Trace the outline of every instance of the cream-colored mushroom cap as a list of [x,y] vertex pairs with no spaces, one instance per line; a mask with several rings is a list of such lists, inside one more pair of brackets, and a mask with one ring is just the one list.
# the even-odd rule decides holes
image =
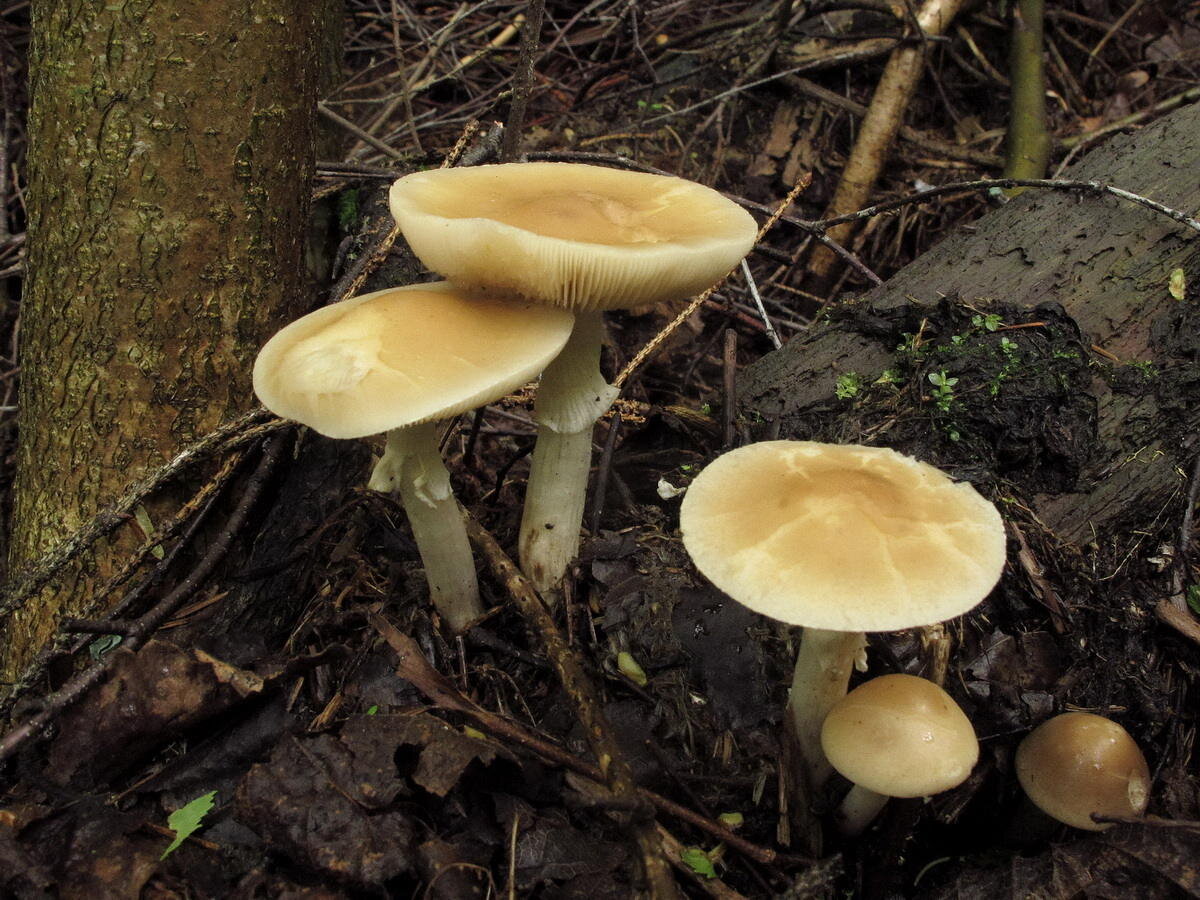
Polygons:
[[1005,532],[997,509],[966,483],[956,483],[934,467],[889,449],[797,441],[769,441],[738,448],[717,458],[700,473],[687,490],[680,516],[684,544],[699,570],[720,589],[754,611],[791,624],[847,632],[895,630],[939,622],[966,612],[980,602],[998,581],[1005,561]]
[[687,297],[703,291],[734,267],[752,248],[757,228],[750,214],[708,187],[677,178],[570,163],[510,163],[419,172],[398,179],[389,192],[392,212],[413,252],[427,267],[456,283],[517,294],[536,300],[579,309],[627,308]]
[[922,797],[948,790],[964,782],[978,759],[978,742],[970,721],[951,697],[935,683],[909,675],[896,674],[877,677],[852,690],[831,709],[822,727],[821,745],[832,767],[855,784],[889,797]]
[[313,312],[283,328],[267,342],[255,362],[252,385],[261,402],[275,414],[300,422],[331,438],[354,438],[454,415],[492,401],[534,378],[562,349],[573,327],[572,313],[528,302],[499,301],[440,282],[389,289],[349,299]]
[[1090,818],[1093,813],[1112,816],[1137,816],[1143,813],[1149,801],[1150,775],[1146,759],[1135,741],[1121,725],[1098,715],[1071,711],[1054,717],[1035,728],[1018,746],[1015,762],[1018,781],[1033,803],[1050,816],[1073,827],[1094,831],[1106,830],[1113,823],[1097,823]]

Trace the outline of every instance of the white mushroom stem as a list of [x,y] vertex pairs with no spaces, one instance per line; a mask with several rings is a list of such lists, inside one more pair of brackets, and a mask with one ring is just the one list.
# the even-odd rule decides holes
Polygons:
[[426,573],[432,603],[452,630],[457,633],[483,614],[472,553],[459,505],[453,494],[448,473],[438,447],[439,433],[436,421],[394,429],[388,432],[385,452],[375,465],[368,486],[373,490],[398,493],[407,514]]
[[862,833],[878,815],[889,800],[887,796],[855,784],[834,813],[835,824],[839,833],[848,836],[855,836]]
[[574,331],[560,355],[543,371],[534,408],[539,431],[532,459],[520,531],[519,552],[522,570],[538,590],[546,593],[557,587],[578,550],[592,455],[592,435],[595,423],[612,404],[619,390],[608,384],[598,370],[604,327],[600,311],[577,312]]
[[821,748],[821,728],[826,716],[834,705],[846,695],[850,675],[865,646],[865,635],[860,632],[843,632],[806,628],[803,633],[787,708],[788,725],[802,760],[806,784],[811,794],[815,794],[825,784],[833,770]]

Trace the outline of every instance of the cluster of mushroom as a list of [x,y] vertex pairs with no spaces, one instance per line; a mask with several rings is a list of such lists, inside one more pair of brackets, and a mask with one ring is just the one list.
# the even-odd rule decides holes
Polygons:
[[[683,541],[697,568],[724,593],[758,613],[804,628],[786,714],[787,730],[801,764],[802,802],[818,793],[835,769],[854,784],[834,816],[840,831],[857,835],[891,797],[922,797],[953,788],[966,780],[978,758],[978,743],[969,719],[948,694],[932,682],[907,675],[888,675],[868,681],[846,694],[851,671],[864,652],[866,631],[887,631],[933,624],[967,612],[984,599],[1000,578],[1006,555],[1005,529],[997,510],[968,484],[955,482],[939,470],[889,449],[795,441],[768,441],[729,451],[703,469],[688,488],[679,514]],[[1050,815],[1078,827],[1098,827],[1090,815],[1135,815],[1144,809],[1149,786],[1145,760],[1120,726],[1099,717],[1068,714],[1041,725],[1022,745],[1017,754],[1018,777],[1033,801]]]
[[521,163],[430,171],[400,178],[389,193],[393,215],[418,259],[448,282],[397,288],[347,300],[315,312],[285,327],[267,343],[254,364],[254,389],[266,408],[333,438],[356,438],[387,431],[387,448],[371,476],[370,487],[400,494],[430,583],[431,598],[450,628],[460,632],[482,613],[473,560],[461,516],[437,443],[435,422],[492,402],[542,373],[535,410],[539,428],[519,540],[522,568],[540,590],[554,589],[577,550],[592,449],[592,426],[617,396],[599,372],[603,309],[638,307],[697,294],[733,268],[749,251],[757,234],[754,221],[745,211],[711,189],[677,178],[563,163]]

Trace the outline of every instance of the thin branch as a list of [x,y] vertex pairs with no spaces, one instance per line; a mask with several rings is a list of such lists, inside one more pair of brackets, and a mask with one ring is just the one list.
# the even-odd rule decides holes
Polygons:
[[1090,194],[1108,194],[1145,207],[1166,216],[1196,232],[1200,232],[1200,221],[1180,211],[1140,195],[1097,181],[1080,181],[1053,179],[998,178],[950,183],[834,217],[805,223],[806,227],[812,229],[826,229],[842,223],[866,219],[910,204],[919,203],[941,196],[965,191],[988,192],[998,188],[1031,187],[1080,192]]
[[[256,468],[249,478],[234,510],[198,564],[173,590],[133,624],[121,647],[134,651],[207,580],[240,532],[288,442],[279,438],[268,443]],[[110,653],[70,679],[62,688],[50,695],[41,711],[0,738],[0,762],[6,759],[27,742],[37,736],[58,716],[83,698],[91,688],[100,682],[121,656]],[[189,527],[187,538],[193,537],[218,499],[214,496]]]
[[536,56],[540,45],[540,34],[544,10],[544,0],[528,0],[520,50],[520,57],[513,85],[509,117],[506,123],[500,154],[500,162],[512,162],[519,156],[529,95],[531,90]]
[[494,577],[503,584],[529,628],[534,632],[574,708],[590,748],[598,763],[603,782],[613,794],[615,800],[636,813],[630,826],[641,853],[642,867],[653,897],[669,900],[677,895],[675,884],[656,837],[652,816],[637,816],[636,811],[640,800],[629,764],[615,737],[604,713],[599,694],[575,652],[562,635],[538,593],[488,531],[464,511],[468,534],[471,541],[484,557]]
[[188,468],[220,451],[229,450],[282,429],[294,427],[294,423],[276,419],[262,420],[271,414],[260,407],[220,427],[178,453],[170,462],[134,483],[113,505],[98,513],[88,522],[44,555],[0,594],[0,617],[9,614],[26,599],[41,589],[72,560],[99,539],[110,533],[127,520],[138,504]]
[[[598,783],[606,783],[606,777],[598,767],[536,736],[512,720],[483,708],[464,695],[427,661],[415,641],[397,629],[376,611],[368,616],[370,622],[383,637],[398,657],[397,675],[415,686],[437,707],[464,714],[483,730],[531,752],[551,764],[561,766]],[[812,863],[810,859],[750,843],[722,825],[647,789],[639,787],[637,793],[660,810],[705,832],[743,855],[764,865]]]

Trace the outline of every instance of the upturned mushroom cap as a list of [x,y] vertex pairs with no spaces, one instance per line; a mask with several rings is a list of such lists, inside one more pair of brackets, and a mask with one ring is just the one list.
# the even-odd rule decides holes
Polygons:
[[1149,802],[1150,773],[1144,756],[1135,741],[1121,725],[1098,715],[1070,711],[1051,718],[1034,729],[1018,746],[1015,761],[1018,780],[1031,801],[1049,816],[1077,828],[1101,832],[1113,823],[1096,823],[1090,815],[1131,816],[1141,815]]
[[284,327],[265,344],[252,370],[254,389],[261,402],[275,414],[300,422],[331,438],[356,438],[434,419],[446,418],[494,400],[535,377],[559,352],[570,335],[574,316],[569,312],[527,302],[498,301],[441,282],[390,289],[356,297],[315,311]]
[[457,283],[518,294],[539,301],[579,309],[627,308],[687,297],[704,290],[731,269],[750,251],[757,233],[753,217],[715,191],[684,179],[570,163],[510,163],[419,172],[399,179],[390,190],[391,210],[412,250],[428,268]]
[[969,720],[952,698],[933,682],[905,674],[884,675],[861,684],[830,710],[822,728],[821,743],[832,767],[855,784],[889,797],[922,797],[948,790],[964,782],[978,759],[978,741]]
[[688,489],[679,514],[684,544],[699,570],[729,596],[757,612],[791,624],[843,632],[895,630],[939,622],[970,610],[988,594],[1001,575],[1005,559],[1005,532],[998,511],[967,483],[956,483],[936,468],[889,449],[795,441],[768,441],[726,452],[705,468]]

